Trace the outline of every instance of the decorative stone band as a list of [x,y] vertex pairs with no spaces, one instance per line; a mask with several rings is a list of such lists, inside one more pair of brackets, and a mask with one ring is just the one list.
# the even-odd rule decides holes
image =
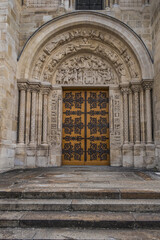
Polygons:
[[[37,82],[22,81],[18,81],[18,87],[20,91],[19,98],[20,102],[19,107],[19,122],[18,139],[18,143],[23,144],[27,143],[25,144],[31,143],[29,144],[34,145],[36,144],[37,134],[36,127],[39,122],[42,122],[40,131],[38,131],[42,136],[42,143],[47,144],[47,131],[48,125],[47,127],[48,109],[47,111],[48,105],[48,95],[51,89],[51,85],[49,84],[44,84]],[[31,110],[32,111],[28,111],[26,100],[26,96],[28,92],[30,92]],[[39,97],[40,99],[40,95],[44,95],[42,100],[41,105],[38,109],[37,107],[37,101]],[[40,109],[43,109],[42,114],[38,114]],[[30,119],[30,124],[28,124],[28,119]],[[30,130],[27,129],[30,127]]]

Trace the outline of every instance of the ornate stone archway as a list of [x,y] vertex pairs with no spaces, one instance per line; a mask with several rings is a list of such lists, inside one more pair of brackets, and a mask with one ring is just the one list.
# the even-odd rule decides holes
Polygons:
[[110,151],[111,165],[121,166],[150,167],[154,167],[154,148],[152,132],[152,120],[151,99],[153,76],[153,66],[149,55],[144,45],[134,32],[119,21],[102,14],[91,12],[80,12],[69,14],[49,22],[35,33],[27,43],[19,59],[17,76],[20,93],[19,122],[17,153],[17,161],[27,166],[57,166],[61,165],[62,106],[62,91],[63,87],[89,87],[93,86],[102,87],[109,87],[110,105]]

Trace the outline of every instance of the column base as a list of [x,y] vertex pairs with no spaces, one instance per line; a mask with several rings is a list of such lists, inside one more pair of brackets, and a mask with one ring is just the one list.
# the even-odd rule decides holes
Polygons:
[[145,148],[146,152],[146,155],[144,159],[146,169],[147,168],[154,168],[156,165],[155,150],[155,145],[153,144],[146,144]]
[[36,166],[39,167],[48,167],[49,155],[49,148],[48,144],[41,144],[41,145],[37,147],[37,157]]
[[16,148],[15,159],[14,163],[15,167],[25,167],[26,165],[26,145],[21,143],[18,143],[17,147]]
[[116,148],[111,148],[110,151],[110,166],[118,166],[116,167],[122,166],[122,152],[121,147],[116,147],[118,148],[114,147]]
[[134,165],[133,150],[133,144],[124,144],[122,147],[122,155],[123,153],[122,159],[123,157],[122,162],[122,166],[125,167],[133,167]]
[[26,161],[27,167],[35,167],[36,165],[36,148],[35,144],[32,145],[31,143],[27,148],[27,157]]
[[160,145],[158,144],[157,146],[156,144],[155,151],[156,165],[156,166],[160,171]]
[[134,147],[134,167],[137,168],[144,168],[145,166],[144,160],[145,154],[145,145],[143,144],[135,144]]

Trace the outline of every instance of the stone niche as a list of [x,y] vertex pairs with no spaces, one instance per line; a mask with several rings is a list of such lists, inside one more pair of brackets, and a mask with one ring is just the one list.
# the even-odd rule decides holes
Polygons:
[[145,167],[150,168],[155,166],[155,151],[152,124],[152,87],[153,79],[143,79],[141,66],[134,52],[128,44],[119,36],[109,30],[93,27],[86,24],[85,27],[77,26],[70,29],[65,29],[48,38],[34,55],[28,70],[24,68],[24,64],[21,64],[21,73],[28,71],[28,75],[22,73],[18,80],[19,98],[18,138],[16,152],[16,160],[15,164],[18,166],[31,167],[40,166],[44,167],[51,166],[61,166],[62,144],[62,97],[63,89],[74,87],[82,88],[100,87],[109,89],[109,112],[110,146],[110,166],[138,167]]

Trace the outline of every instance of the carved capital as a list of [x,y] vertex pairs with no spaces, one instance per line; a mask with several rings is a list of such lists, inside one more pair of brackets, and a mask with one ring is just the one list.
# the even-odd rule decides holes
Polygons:
[[142,83],[143,88],[146,90],[151,90],[153,86],[153,81],[151,80],[143,80]]
[[40,85],[36,83],[31,83],[29,86],[30,91],[33,92],[39,92],[40,90]]
[[125,94],[129,94],[130,88],[128,87],[122,87],[121,90],[122,93]]
[[47,95],[48,95],[51,89],[50,87],[43,87],[42,90],[42,94]]
[[131,88],[134,93],[138,92],[137,93],[141,91],[141,85],[139,84],[133,84],[131,87]]
[[20,83],[19,81],[18,86],[19,91],[20,90],[24,90],[24,91],[28,88],[28,84],[26,83]]

